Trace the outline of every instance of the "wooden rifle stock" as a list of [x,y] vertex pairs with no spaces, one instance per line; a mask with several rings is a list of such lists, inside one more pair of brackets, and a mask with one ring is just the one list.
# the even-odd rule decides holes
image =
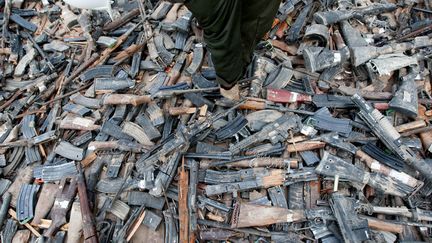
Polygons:
[[291,222],[297,222],[305,220],[304,210],[292,210],[285,208],[278,207],[257,205],[245,203],[240,203],[235,206],[231,223],[233,228],[253,227],[260,226],[264,226],[278,223]]
[[79,174],[77,176],[77,185],[81,211],[82,216],[82,220],[84,240],[85,243],[98,243],[98,239],[93,216],[92,212],[91,212],[87,195],[87,190],[83,172],[81,166],[82,165],[78,165],[78,170]]
[[107,94],[103,99],[103,104],[106,105],[123,105],[132,104],[133,106],[137,106],[142,104],[151,102],[151,97],[147,95],[143,95],[123,94]]
[[267,88],[267,100],[278,103],[285,103],[306,102],[311,102],[313,98],[309,95],[299,93],[286,90],[280,89]]
[[307,141],[303,142],[294,144],[288,144],[287,148],[287,152],[298,152],[312,150],[322,148],[324,147],[326,143],[318,141]]
[[389,232],[396,233],[402,233],[403,229],[403,225],[400,225],[388,222],[374,218],[370,217],[362,216],[360,217],[363,218],[367,219],[368,223],[368,226],[372,229]]
[[261,110],[265,109],[266,105],[265,102],[253,100],[247,100],[238,108],[242,109],[255,110]]
[[170,107],[169,110],[169,114],[172,116],[177,116],[187,114],[192,114],[196,112],[198,108],[194,107]]
[[417,120],[415,121],[414,121],[400,125],[395,127],[398,132],[401,133],[416,129],[426,127],[427,125],[425,121],[423,120]]
[[[187,203],[188,199],[188,193],[189,173],[184,168],[184,164],[180,167],[179,176],[179,228],[180,242],[189,242],[189,212]],[[183,159],[183,164],[184,162],[184,157]]]

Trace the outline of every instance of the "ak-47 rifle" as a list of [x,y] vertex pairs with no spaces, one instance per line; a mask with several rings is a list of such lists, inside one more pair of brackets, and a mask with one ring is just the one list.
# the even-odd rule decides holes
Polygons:
[[310,220],[335,220],[329,207],[324,207],[312,209],[290,209],[279,207],[256,205],[248,203],[239,203],[235,205],[231,222],[233,228],[253,227],[270,225],[271,224],[291,222],[300,222]]
[[317,12],[314,14],[314,18],[317,23],[322,24],[328,25],[340,22],[340,21],[347,20],[353,18],[359,18],[365,15],[372,15],[395,10],[397,6],[391,3],[385,4],[373,4],[369,6],[365,7],[348,10],[338,10],[322,12]]
[[337,221],[341,232],[345,242],[359,243],[369,239],[371,234],[368,225],[368,221],[364,219],[360,219],[354,209],[355,204],[354,199],[345,197],[338,193],[334,193],[330,200],[330,205]]
[[403,197],[415,192],[415,188],[413,188],[396,180],[391,177],[384,176],[378,173],[372,173],[366,172],[347,162],[342,159],[327,152],[325,152],[320,163],[316,168],[316,172],[323,175],[328,176],[340,176],[340,178],[346,179],[353,183],[359,183],[363,185],[366,184],[386,194],[394,195]]
[[[357,147],[351,143],[343,140],[337,133],[333,132],[331,133],[327,133],[313,139],[311,140],[321,141],[327,144],[342,150],[350,153],[354,155],[367,165],[371,170],[373,172],[379,173],[389,177],[416,190],[420,189],[424,184],[422,181],[418,180],[402,171],[396,170],[392,164],[387,158],[381,162],[373,158]],[[387,164],[383,164],[383,162]]]
[[353,65],[357,67],[358,66],[365,63],[370,60],[376,58],[381,55],[394,53],[407,51],[407,50],[420,48],[432,45],[432,40],[427,37],[416,37],[412,42],[408,42],[396,43],[388,44],[381,47],[367,46],[361,45],[363,46],[356,46],[350,47],[352,53],[351,57]]
[[136,165],[138,172],[143,173],[148,166],[154,166],[159,159],[162,158],[168,157],[172,152],[189,146],[188,141],[197,136],[197,135],[210,128],[214,122],[224,117],[232,111],[238,108],[244,102],[242,101],[240,102],[224,112],[213,115],[204,120],[198,120],[191,124],[187,126],[182,127],[176,131],[174,135],[167,138],[160,146],[156,146],[152,151],[148,152],[149,156],[143,156],[137,161]]
[[288,131],[298,129],[300,122],[300,118],[296,115],[284,115],[279,118],[274,122],[267,125],[260,131],[244,139],[238,143],[231,145],[229,149],[232,154],[236,154],[253,144],[259,142],[266,140],[270,140],[273,144],[274,143],[284,140],[288,137]]
[[247,98],[247,99],[244,103],[240,105],[239,109],[256,110],[263,110],[267,109],[276,110],[282,112],[292,112],[297,114],[308,115],[313,115],[316,113],[309,111],[301,110],[286,108],[288,107],[279,106],[272,102],[264,99],[254,98]]
[[362,212],[369,214],[378,213],[376,214],[381,214],[398,216],[410,218],[416,221],[428,221],[432,222],[432,211],[425,210],[418,208],[410,209],[403,207],[387,207],[375,206],[367,204],[359,204],[356,206],[356,210]]
[[408,164],[420,172],[423,176],[429,180],[432,180],[432,165],[428,163],[423,159],[419,158],[407,145],[403,144],[401,140],[401,136],[388,120],[379,111],[375,109],[368,103],[359,95],[355,94],[352,98],[353,102],[360,108],[359,114],[362,120],[364,120],[369,127],[375,134],[392,152],[396,154]]

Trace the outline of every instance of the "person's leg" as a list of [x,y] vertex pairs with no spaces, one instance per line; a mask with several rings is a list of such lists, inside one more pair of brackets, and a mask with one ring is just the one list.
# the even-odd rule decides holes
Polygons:
[[244,64],[242,60],[242,53],[240,25],[241,17],[241,1],[237,0],[190,0],[185,3],[204,30],[204,38],[211,55],[215,68],[218,77],[217,80],[223,88],[231,88],[242,77],[244,69]]
[[280,4],[281,0],[241,0],[242,4],[241,32],[243,55],[243,60],[247,66],[251,61],[252,54],[255,48],[258,43],[270,29]]

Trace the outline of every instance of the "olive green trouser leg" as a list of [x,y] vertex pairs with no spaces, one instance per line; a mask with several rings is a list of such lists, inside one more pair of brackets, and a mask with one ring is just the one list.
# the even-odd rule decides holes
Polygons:
[[259,42],[270,29],[280,4],[281,0],[243,0],[241,32],[242,37],[243,59],[246,66],[251,62],[251,58],[254,50]]
[[211,53],[212,58],[218,78],[217,80],[223,87],[228,88],[232,87],[242,76],[246,67],[250,62],[252,53],[257,43],[271,27],[272,22],[280,3],[280,0],[188,0],[186,5],[196,18],[204,30],[204,36],[207,46]]

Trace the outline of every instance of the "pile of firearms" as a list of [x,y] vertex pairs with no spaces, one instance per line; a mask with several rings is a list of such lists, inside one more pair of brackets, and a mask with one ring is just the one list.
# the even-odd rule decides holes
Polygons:
[[77,9],[58,1],[20,1],[0,0],[1,35],[0,40],[0,238],[1,242],[248,242],[432,242],[432,125],[431,71],[432,67],[432,4],[430,0],[387,2],[372,2],[365,0],[304,1],[294,0],[282,1],[272,28],[256,49],[253,60],[240,84],[241,100],[229,100],[220,94],[212,61],[199,25],[185,6],[162,1],[117,1],[112,5],[113,19],[106,12]]

